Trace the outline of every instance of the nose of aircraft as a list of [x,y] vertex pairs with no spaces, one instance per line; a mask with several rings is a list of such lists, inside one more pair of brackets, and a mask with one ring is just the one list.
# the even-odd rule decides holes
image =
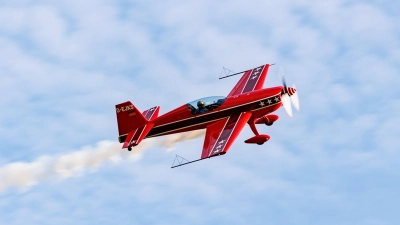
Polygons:
[[282,103],[284,107],[285,110],[290,117],[292,117],[292,110],[291,105],[293,105],[298,112],[300,108],[299,99],[295,85],[292,86],[294,87],[287,87],[285,79],[283,75],[281,76],[283,88],[281,95]]

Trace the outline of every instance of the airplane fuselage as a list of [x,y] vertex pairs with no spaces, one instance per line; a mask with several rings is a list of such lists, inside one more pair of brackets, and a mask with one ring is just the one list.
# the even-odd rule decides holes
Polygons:
[[154,128],[147,134],[145,138],[148,138],[165,135],[176,133],[184,132],[206,128],[208,124],[212,123],[221,119],[231,116],[232,114],[244,112],[252,112],[253,116],[257,118],[277,110],[282,105],[281,98],[282,86],[276,86],[278,87],[267,88],[228,97],[220,107],[201,114],[193,114],[189,108],[185,105],[179,107],[165,114],[160,116],[154,120]]

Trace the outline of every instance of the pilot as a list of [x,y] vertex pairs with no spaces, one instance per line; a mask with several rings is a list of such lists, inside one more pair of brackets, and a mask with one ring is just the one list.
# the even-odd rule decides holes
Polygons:
[[206,107],[205,109],[205,103],[203,101],[199,101],[197,102],[198,110],[197,112],[199,113],[203,113],[207,111]]

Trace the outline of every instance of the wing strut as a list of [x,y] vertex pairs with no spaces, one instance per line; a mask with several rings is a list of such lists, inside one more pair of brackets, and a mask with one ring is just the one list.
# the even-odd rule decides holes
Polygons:
[[[175,159],[171,167],[172,168],[178,167],[181,166],[195,162],[200,161],[208,158],[203,158],[192,161],[188,161],[188,160],[178,155],[176,155]],[[175,165],[175,162],[177,162],[177,165]]]

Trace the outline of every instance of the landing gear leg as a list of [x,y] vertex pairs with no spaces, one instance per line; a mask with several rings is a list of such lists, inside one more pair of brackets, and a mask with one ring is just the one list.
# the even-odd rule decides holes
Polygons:
[[131,151],[133,149],[130,147],[128,147],[128,151]]
[[249,125],[251,129],[255,135],[259,135],[258,131],[257,130],[255,124],[254,119],[252,116],[248,122]]

